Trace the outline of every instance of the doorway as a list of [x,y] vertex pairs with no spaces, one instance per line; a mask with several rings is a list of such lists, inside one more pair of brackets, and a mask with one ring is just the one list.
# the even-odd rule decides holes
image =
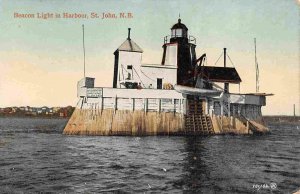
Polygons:
[[162,79],[161,78],[157,78],[157,89],[162,89]]

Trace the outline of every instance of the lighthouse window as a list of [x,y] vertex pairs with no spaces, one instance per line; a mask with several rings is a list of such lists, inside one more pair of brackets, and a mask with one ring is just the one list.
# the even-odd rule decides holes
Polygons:
[[176,36],[175,31],[175,29],[171,31],[171,37],[175,37]]
[[176,37],[182,37],[182,29],[176,29]]
[[127,69],[132,69],[132,65],[127,65]]

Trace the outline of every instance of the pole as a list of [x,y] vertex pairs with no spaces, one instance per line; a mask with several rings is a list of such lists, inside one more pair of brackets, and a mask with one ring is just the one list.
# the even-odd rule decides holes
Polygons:
[[294,122],[296,122],[296,115],[295,104],[293,104],[293,108],[294,118]]
[[226,48],[224,48],[224,67],[226,67]]
[[293,109],[294,117],[296,117],[295,106],[295,104],[293,104]]
[[256,76],[256,93],[260,92],[259,91],[259,72],[257,59],[256,52],[256,38],[254,38],[255,53],[255,62]]
[[[224,92],[227,93],[229,92],[229,83],[224,83]],[[226,48],[224,48],[224,66],[226,69],[226,56],[227,56],[226,52]]]
[[85,62],[85,46],[84,33],[84,25],[82,25],[83,35],[83,56],[84,62],[83,60],[84,64],[84,77],[85,79],[86,75],[85,65],[86,67]]

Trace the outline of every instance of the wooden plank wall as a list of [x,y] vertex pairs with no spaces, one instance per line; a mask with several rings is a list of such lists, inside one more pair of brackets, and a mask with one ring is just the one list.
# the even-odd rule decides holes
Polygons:
[[139,110],[134,111],[126,110],[120,110],[106,109],[101,112],[95,112],[91,110],[85,109],[80,109],[76,108],[64,129],[64,134],[71,135],[137,135],[181,135],[186,133],[184,127],[184,120],[183,115],[178,113],[162,112],[161,113],[155,112],[147,112]]

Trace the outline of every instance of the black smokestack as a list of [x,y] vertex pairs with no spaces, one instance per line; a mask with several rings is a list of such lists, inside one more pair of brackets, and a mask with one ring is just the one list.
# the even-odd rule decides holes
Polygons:
[[128,38],[126,39],[131,40],[130,37],[130,32],[131,28],[128,28]]

